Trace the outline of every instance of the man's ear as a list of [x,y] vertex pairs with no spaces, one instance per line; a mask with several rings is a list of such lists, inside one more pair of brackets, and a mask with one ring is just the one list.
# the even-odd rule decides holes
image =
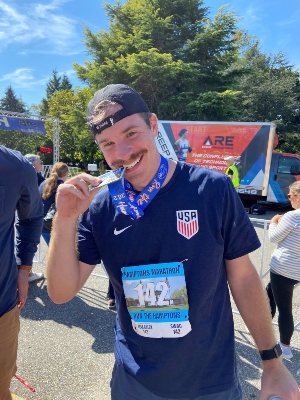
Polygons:
[[156,114],[152,113],[150,119],[150,126],[153,133],[154,137],[157,137],[158,133],[158,120]]

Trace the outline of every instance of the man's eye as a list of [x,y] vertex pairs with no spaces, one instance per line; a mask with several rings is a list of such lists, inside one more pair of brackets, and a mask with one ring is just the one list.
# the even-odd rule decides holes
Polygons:
[[135,135],[137,133],[132,131],[130,132],[128,132],[127,136],[131,137]]

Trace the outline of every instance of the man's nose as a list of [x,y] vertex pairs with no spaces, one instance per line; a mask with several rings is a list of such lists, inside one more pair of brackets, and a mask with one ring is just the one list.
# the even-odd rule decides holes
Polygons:
[[116,158],[124,160],[126,160],[130,158],[132,154],[132,147],[129,143],[125,143],[123,142],[119,144],[118,144],[116,148]]

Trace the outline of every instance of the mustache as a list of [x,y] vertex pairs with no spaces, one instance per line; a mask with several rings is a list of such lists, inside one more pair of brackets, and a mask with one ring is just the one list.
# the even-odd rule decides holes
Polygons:
[[138,152],[132,154],[129,159],[123,160],[124,159],[120,159],[114,160],[111,164],[111,168],[112,166],[115,170],[116,169],[123,167],[123,165],[129,165],[145,154],[148,151],[145,149],[143,149]]

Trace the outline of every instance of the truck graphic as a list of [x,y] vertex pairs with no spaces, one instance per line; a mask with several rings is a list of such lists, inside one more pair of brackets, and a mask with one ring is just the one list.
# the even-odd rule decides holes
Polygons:
[[239,173],[240,186],[236,189],[242,199],[263,200],[274,203],[289,204],[287,197],[289,186],[296,180],[300,180],[300,155],[278,152],[274,151],[277,145],[278,139],[275,131],[276,127],[274,123],[262,122],[229,122],[173,121],[159,121],[159,131],[156,141],[159,152],[167,158],[176,160],[180,158],[180,150],[181,132],[185,131],[185,148],[188,144],[185,162],[216,170],[225,173],[226,167],[224,156],[233,156]]

